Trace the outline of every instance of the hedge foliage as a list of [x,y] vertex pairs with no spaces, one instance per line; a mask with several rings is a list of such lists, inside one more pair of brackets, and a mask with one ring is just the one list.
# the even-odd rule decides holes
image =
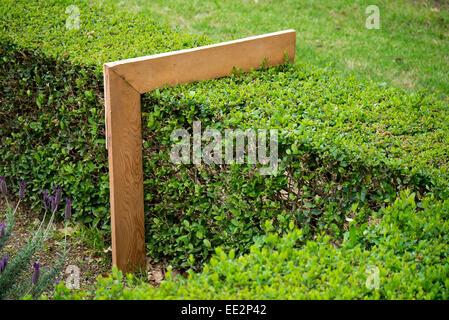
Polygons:
[[[93,4],[88,1],[9,1],[0,2],[0,36],[1,40],[0,57],[0,79],[2,94],[0,98],[0,139],[1,143],[0,170],[3,176],[27,180],[32,191],[39,197],[41,187],[48,188],[52,185],[66,186],[73,200],[74,216],[82,222],[109,228],[109,186],[104,134],[104,110],[102,64],[109,61],[202,45],[206,43],[204,38],[188,35],[141,17],[126,14],[100,3]],[[74,4],[80,9],[80,29],[67,30],[65,23],[68,16],[65,9]],[[96,31],[89,36],[90,31]]]
[[[449,201],[436,201],[431,195],[418,203],[413,193],[404,190],[392,205],[378,212],[371,224],[347,232],[345,241],[339,247],[332,242],[330,237],[321,235],[314,241],[306,241],[301,230],[295,229],[282,237],[275,233],[270,233],[259,243],[254,244],[248,254],[236,258],[234,250],[226,253],[219,247],[200,275],[190,271],[187,279],[171,276],[171,270],[167,274],[167,279],[156,289],[147,284],[141,284],[129,274],[125,280],[117,270],[107,278],[99,278],[96,286],[91,293],[95,299],[448,299],[449,292]],[[61,282],[56,291],[54,299],[84,299],[87,295],[86,291],[69,291]]]
[[[151,93],[144,96],[143,116],[144,122],[144,183],[148,216],[154,222],[148,226],[152,240],[148,245],[153,256],[170,256],[177,252],[175,259],[185,259],[190,255],[207,257],[211,247],[222,246],[239,249],[238,253],[247,251],[263,229],[263,221],[273,219],[280,232],[293,219],[307,236],[323,231],[337,239],[342,237],[347,212],[358,205],[365,213],[357,218],[361,224],[375,211],[394,200],[398,191],[408,187],[422,195],[430,190],[441,198],[446,198],[448,190],[448,131],[449,115],[446,105],[433,97],[420,93],[405,95],[395,90],[379,88],[351,79],[344,80],[323,70],[302,64],[291,66],[286,65],[245,74],[235,74],[231,77],[180,86]],[[280,174],[276,176],[263,176],[251,165],[222,165],[214,166],[172,165],[169,156],[171,146],[170,133],[176,128],[186,128],[192,135],[192,122],[198,119],[202,121],[202,129],[214,128],[223,133],[227,128],[279,129]]]
[[[4,33],[23,49],[36,50],[42,56],[73,64],[92,67],[102,77],[103,63],[124,59],[199,46],[211,43],[206,38],[182,32],[178,29],[164,25],[140,15],[124,12],[104,1],[68,0],[40,0],[24,1],[6,0],[1,2],[0,11],[2,15],[1,27],[3,35]],[[79,10],[79,28],[67,28],[67,24],[73,24],[76,12],[68,8],[75,5]]]
[[[264,221],[271,220],[279,232],[285,231],[292,220],[301,229],[306,240],[322,232],[342,240],[348,217],[358,210],[356,224],[363,225],[382,205],[392,202],[400,189],[411,188],[419,198],[431,190],[439,199],[448,197],[448,106],[433,96],[420,92],[408,95],[394,89],[380,88],[371,83],[342,78],[326,70],[298,63],[224,78],[157,90],[143,96],[145,213],[147,220],[148,252],[155,259],[168,257],[173,265],[187,267],[191,256],[199,266],[211,256],[214,247],[221,246],[226,250],[235,249],[237,255],[249,251],[254,241],[259,241],[264,232]],[[208,44],[208,39],[191,35],[128,12],[120,12],[100,2],[80,1],[8,1],[0,3],[1,56],[0,137],[2,148],[0,155],[0,170],[3,176],[26,179],[37,197],[42,185],[60,184],[70,189],[75,219],[107,229],[109,225],[107,159],[104,137],[104,115],[102,66],[105,62]],[[180,128],[191,130],[193,120],[201,120],[203,128],[279,128],[280,175],[261,176],[253,165],[224,165],[216,166],[174,165],[169,158],[171,131]],[[67,30],[65,8],[76,4],[80,10],[80,30]]]

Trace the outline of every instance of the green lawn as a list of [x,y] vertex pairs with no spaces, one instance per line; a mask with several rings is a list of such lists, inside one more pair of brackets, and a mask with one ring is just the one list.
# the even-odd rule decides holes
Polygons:
[[[319,1],[277,0],[244,0],[133,0],[129,1],[110,0],[123,9],[146,14],[173,25],[178,25],[185,31],[206,35],[216,42],[292,28],[297,30],[297,61],[306,61],[317,65],[339,70],[348,76],[353,75],[362,79],[372,79],[380,84],[400,87],[413,91],[420,88],[438,90],[446,99],[449,94],[449,3],[445,1],[380,0],[376,1],[352,0]],[[380,12],[380,29],[367,29],[365,24],[369,14],[365,13],[367,6],[373,4],[378,5]]]

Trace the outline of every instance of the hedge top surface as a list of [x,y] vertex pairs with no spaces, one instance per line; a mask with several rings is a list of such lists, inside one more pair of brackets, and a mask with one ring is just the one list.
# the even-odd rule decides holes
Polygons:
[[[74,63],[92,66],[101,72],[103,63],[124,59],[189,48],[212,43],[205,38],[181,32],[177,29],[160,24],[141,15],[135,15],[129,12],[118,11],[116,8],[101,1],[59,0],[41,1],[7,0],[1,2],[0,7],[1,20],[0,25],[2,36],[6,34],[21,47],[29,49],[37,49],[52,58],[66,59]],[[72,27],[77,23],[77,15],[79,11],[79,28]]]
[[413,184],[423,186],[440,194],[443,198],[449,196],[449,106],[435,96],[420,91],[410,94],[405,94],[397,89],[380,87],[371,82],[365,82],[352,78],[345,79],[324,69],[318,68],[299,62],[292,66],[282,66],[233,76],[216,80],[203,81],[195,84],[184,84],[156,93],[161,101],[172,101],[174,96],[181,104],[195,106],[205,114],[213,115],[213,119],[220,119],[210,126],[226,128],[238,127],[242,129],[257,128],[277,128],[284,144],[288,146],[286,151],[288,156],[300,155],[303,149],[314,149],[321,157],[337,160],[342,168],[357,168],[360,164],[366,168],[388,168],[414,178]]

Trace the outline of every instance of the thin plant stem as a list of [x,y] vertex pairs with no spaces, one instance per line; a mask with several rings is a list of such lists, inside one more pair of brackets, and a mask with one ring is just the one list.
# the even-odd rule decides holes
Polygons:
[[38,234],[38,233],[43,225],[47,214],[47,208],[45,208],[44,216],[40,224],[38,229],[35,234],[35,235]]
[[54,219],[55,214],[57,210],[56,207],[55,209],[52,213],[51,218],[50,216],[50,220],[46,229],[44,233],[44,238],[45,240],[47,236]]
[[20,204],[21,200],[22,199],[19,199],[13,212],[14,216]]

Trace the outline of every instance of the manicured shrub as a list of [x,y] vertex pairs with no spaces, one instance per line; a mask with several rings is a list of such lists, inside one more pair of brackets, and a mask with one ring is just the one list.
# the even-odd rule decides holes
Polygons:
[[[284,232],[292,220],[301,229],[306,240],[324,232],[338,241],[342,239],[354,207],[358,209],[357,226],[365,224],[373,213],[393,201],[400,189],[411,188],[420,200],[429,190],[442,200],[448,197],[448,106],[433,96],[420,92],[409,94],[354,79],[342,79],[336,74],[301,63],[286,65],[220,79],[157,90],[143,96],[144,180],[148,252],[155,260],[169,258],[174,266],[189,267],[189,257],[193,256],[197,267],[209,259],[214,247],[221,246],[226,250],[235,249],[237,255],[248,252],[252,244],[262,236],[265,219],[271,220],[278,233]],[[29,177],[30,190],[37,195],[41,187],[56,183],[68,190],[74,202],[73,215],[78,221],[109,230],[109,216],[107,155],[105,150],[102,64],[109,61],[192,47],[210,43],[206,38],[193,36],[128,12],[116,12],[112,7],[81,1],[3,1],[0,5],[1,22],[0,77],[2,92],[0,96],[0,140],[3,147],[0,156],[0,170],[11,176]],[[276,176],[261,176],[253,165],[198,166],[173,164],[169,157],[171,145],[170,134],[175,129],[184,128],[190,131],[194,120],[201,120],[203,128],[279,129],[280,174]],[[65,9],[70,5],[80,6],[81,29],[68,30],[65,26]]]
[[[0,98],[0,139],[2,147],[0,162],[0,171],[11,176],[28,177],[29,188],[35,201],[42,185],[47,188],[54,183],[70,188],[70,196],[73,200],[74,217],[84,223],[89,223],[104,229],[109,229],[109,192],[107,158],[104,135],[104,111],[102,63],[110,61],[207,44],[205,38],[182,33],[177,30],[142,17],[115,11],[113,7],[82,1],[8,1],[0,2],[0,13],[3,18],[0,22],[0,85],[2,94]],[[65,22],[69,16],[65,14],[66,8],[72,5],[78,6],[81,20],[80,29],[67,30]]]
[[[301,230],[295,229],[282,237],[275,233],[270,233],[252,247],[249,254],[238,257],[233,250],[228,253],[219,248],[200,274],[190,272],[187,280],[181,277],[173,278],[169,270],[166,280],[161,283],[160,288],[154,288],[147,284],[141,284],[129,274],[124,280],[122,273],[116,270],[107,278],[99,278],[95,288],[91,288],[95,299],[448,299],[449,292],[449,201],[438,201],[430,196],[417,203],[414,193],[405,190],[392,205],[378,212],[374,220],[360,232],[360,237],[352,239],[349,231],[344,242],[339,246],[328,236],[320,235],[313,241],[305,241]],[[60,283],[55,294],[55,299],[81,299],[87,296],[86,291],[70,291]]]

